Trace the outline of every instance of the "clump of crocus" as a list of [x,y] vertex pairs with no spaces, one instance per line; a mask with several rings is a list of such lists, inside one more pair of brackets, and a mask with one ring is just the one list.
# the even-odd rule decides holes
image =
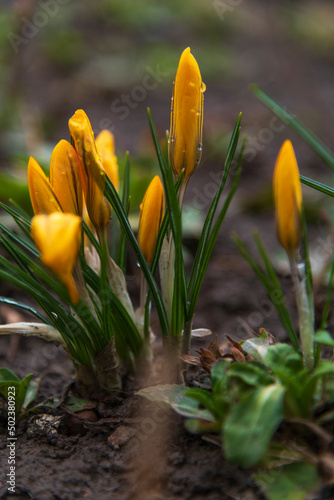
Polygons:
[[169,143],[169,160],[176,178],[184,171],[183,181],[186,183],[198,166],[202,155],[202,138],[203,116],[204,92],[206,88],[202,80],[200,71],[196,60],[191,53],[189,47],[183,51],[180,59],[175,79],[172,100]]
[[[129,162],[126,163],[122,194],[118,195],[119,181],[113,134],[103,130],[95,140],[90,122],[84,110],[78,109],[68,122],[73,145],[66,141],[61,141],[52,152],[49,180],[35,160],[31,157],[28,168],[28,184],[35,217],[32,221],[20,211],[4,206],[27,236],[30,229],[37,248],[2,225],[0,243],[12,258],[13,264],[0,255],[0,277],[29,292],[44,312],[45,316],[36,309],[28,308],[43,323],[36,328],[30,324],[18,327],[17,333],[30,331],[34,334],[54,339],[61,337],[74,362],[79,389],[82,395],[91,395],[95,390],[110,393],[120,388],[120,367],[137,366],[137,361],[151,356],[149,318],[151,297],[155,304],[164,341],[166,364],[174,380],[178,377],[181,340],[183,353],[188,353],[195,309],[203,278],[222,222],[237,185],[239,172],[235,177],[223,206],[216,215],[218,202],[224,188],[240,133],[240,115],[235,125],[229,148],[232,152],[225,161],[223,176],[202,233],[190,278],[187,283],[182,248],[182,225],[181,218],[182,198],[188,180],[199,164],[202,148],[203,94],[205,89],[197,63],[188,48],[182,54],[174,84],[169,151],[171,169],[161,150],[150,113],[149,119],[163,182],[156,176],[148,187],[141,206],[138,239],[134,235],[128,218],[129,198]],[[129,296],[123,271],[126,262],[127,240],[134,251],[142,271],[141,306],[135,313]],[[111,205],[118,222],[112,244],[114,261],[110,254],[107,230],[111,215]],[[160,267],[160,288],[155,280],[158,263]],[[81,225],[87,241],[81,241]],[[28,309],[24,304],[15,303],[19,308]],[[46,271],[45,266],[52,272],[52,277]],[[165,194],[167,211],[165,219]]]
[[299,327],[305,366],[311,370],[314,365],[314,321],[313,304],[310,303],[310,295],[308,295],[305,272],[305,263],[300,255],[299,249],[303,235],[302,230],[301,218],[302,214],[302,193],[298,166],[293,147],[291,141],[286,140],[283,144],[277,158],[273,180],[273,186],[276,216],[276,227],[278,239],[285,250],[289,258],[296,295],[296,299],[299,318]]
[[31,234],[40,253],[40,257],[43,263],[56,274],[59,279],[64,283],[68,290],[71,300],[75,305],[79,300],[79,294],[73,278],[73,272],[77,259],[81,243],[81,227],[82,221],[80,217],[69,213],[66,214],[58,212],[47,215],[36,215],[31,222]]

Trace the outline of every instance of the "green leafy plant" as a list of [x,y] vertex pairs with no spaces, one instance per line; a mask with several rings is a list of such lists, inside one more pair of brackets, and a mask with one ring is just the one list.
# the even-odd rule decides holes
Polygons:
[[5,400],[2,408],[5,413],[9,401],[15,405],[15,409],[16,421],[24,418],[42,405],[38,404],[33,407],[28,408],[35,400],[38,393],[40,380],[32,380],[32,374],[28,375],[21,380],[11,371],[5,368],[0,368],[0,395],[2,395]]
[[321,439],[324,453],[328,453],[331,439],[329,434],[322,426],[333,419],[334,387],[334,364],[328,360],[322,360],[311,374],[303,364],[302,357],[291,346],[284,344],[269,345],[269,338],[266,332],[262,330],[261,338],[250,339],[242,343],[240,348],[243,355],[252,356],[252,360],[247,362],[233,362],[229,359],[220,359],[213,364],[208,379],[203,380],[209,388],[190,388],[174,385],[155,386],[142,389],[139,394],[152,401],[158,402],[169,406],[186,419],[185,425],[190,432],[202,434],[207,439],[221,446],[227,459],[244,467],[256,467],[255,478],[269,487],[274,476],[277,489],[268,498],[281,498],[284,485],[292,474],[291,495],[298,492],[300,485],[294,475],[296,466],[301,474],[310,473],[312,478],[306,485],[306,493],[316,487],[319,482],[317,467],[321,465],[322,457],[317,457],[311,452],[310,433]]

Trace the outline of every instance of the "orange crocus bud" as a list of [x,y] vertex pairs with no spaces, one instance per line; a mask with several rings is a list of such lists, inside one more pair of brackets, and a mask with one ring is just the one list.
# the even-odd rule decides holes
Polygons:
[[90,122],[86,114],[83,110],[77,110],[69,121],[69,130],[74,141],[75,147],[81,162],[82,168],[82,173],[83,189],[88,213],[91,220],[98,233],[104,232],[111,216],[111,208],[109,203],[104,196],[105,184],[105,172],[95,144],[94,137]]
[[117,158],[115,154],[115,146],[114,135],[108,130],[102,130],[97,137],[95,141],[98,153],[100,154],[103,167],[107,175],[117,191],[119,187],[119,172]]
[[78,216],[68,213],[53,213],[48,215],[36,215],[31,222],[31,234],[39,251],[42,262],[57,275],[67,288],[73,303],[78,303],[79,299],[79,295],[72,275],[79,251],[81,242],[81,227],[82,219]]
[[82,216],[83,208],[83,201],[82,186],[80,174],[81,167],[79,158],[73,146],[67,140],[61,140],[53,150],[50,163],[50,182],[63,211],[67,213],[71,213]]
[[49,214],[53,212],[61,212],[62,209],[54,191],[46,175],[40,166],[33,157],[30,157],[28,164],[28,184],[30,197],[34,212],[36,215],[42,213]]
[[283,144],[278,155],[275,167],[273,182],[273,188],[276,212],[276,228],[278,239],[290,257],[296,252],[301,240],[301,219],[302,193],[298,167],[297,162],[292,144],[290,140],[286,140]]
[[163,218],[165,207],[165,203],[164,190],[159,176],[155,176],[147,189],[141,205],[140,206],[140,212],[138,238],[138,243],[143,254],[148,264],[150,264],[153,258],[154,253],[159,230]]
[[204,92],[206,88],[201,78],[199,67],[189,48],[183,51],[180,59],[175,79],[172,99],[170,129],[169,146],[169,160],[175,176],[179,176],[183,169],[185,183],[194,172],[198,166],[202,155],[202,136],[203,116]]

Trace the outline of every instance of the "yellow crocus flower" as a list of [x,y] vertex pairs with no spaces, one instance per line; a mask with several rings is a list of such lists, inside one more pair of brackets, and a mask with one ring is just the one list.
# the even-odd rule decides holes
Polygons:
[[98,153],[100,154],[103,167],[107,175],[117,191],[119,187],[119,172],[117,158],[115,154],[115,146],[114,135],[110,131],[105,129],[100,132],[95,141]]
[[80,160],[75,150],[68,141],[62,140],[57,144],[52,153],[50,164],[50,178],[48,179],[44,172],[35,159],[31,157],[28,164],[28,184],[30,196],[33,208],[35,214],[45,213],[48,214],[59,211],[82,215],[82,206],[83,202],[81,178],[80,177]]
[[164,215],[165,203],[164,190],[159,176],[155,176],[148,187],[140,207],[140,212],[138,238],[138,244],[148,264],[150,264],[153,258],[154,253],[159,230]]
[[283,144],[278,155],[276,162],[273,180],[273,188],[276,212],[276,229],[278,238],[281,244],[290,257],[293,255],[299,246],[301,239],[301,219],[302,193],[298,166],[291,140],[286,140]]
[[82,221],[81,217],[68,213],[57,213],[46,215],[42,214],[34,216],[31,222],[31,234],[39,251],[42,262],[57,275],[67,288],[73,303],[78,303],[79,299],[79,294],[72,275],[79,251],[81,242],[81,227]]
[[47,177],[41,167],[33,157],[30,157],[28,164],[28,171],[27,175],[28,179],[28,184],[31,202],[35,214],[45,213],[48,214],[54,212],[61,212],[62,210],[61,206]]
[[63,211],[67,213],[71,213],[82,216],[83,208],[83,199],[82,186],[80,174],[81,166],[79,158],[73,146],[67,140],[61,140],[54,149],[51,157],[49,178],[51,186],[52,186]]
[[109,203],[104,196],[106,175],[99,155],[96,146],[93,133],[90,122],[86,114],[83,110],[77,110],[69,121],[69,129],[82,165],[82,171],[83,189],[88,213],[91,220],[98,233],[104,232],[111,216],[111,208]]
[[206,88],[202,80],[198,64],[188,48],[183,51],[180,59],[174,83],[171,112],[169,147],[169,160],[175,176],[179,176],[182,170],[184,170],[184,181],[185,183],[194,172],[198,166],[202,155],[202,136],[204,93]]

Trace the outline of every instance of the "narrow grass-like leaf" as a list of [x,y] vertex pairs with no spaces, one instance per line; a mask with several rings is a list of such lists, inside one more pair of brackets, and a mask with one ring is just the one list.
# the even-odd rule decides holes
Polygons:
[[13,241],[19,245],[25,250],[35,257],[36,257],[40,256],[35,247],[19,236],[2,224],[0,222],[0,229]]
[[[126,215],[128,216],[130,208],[130,161],[129,152],[126,152],[125,165],[123,180],[122,201],[123,207],[125,207]],[[116,262],[124,274],[126,270],[126,236],[123,229],[120,225],[119,221],[117,218],[119,226],[119,239],[117,251],[117,255]]]
[[[190,306],[189,306],[187,319],[191,319],[194,315],[200,291],[207,267],[209,263],[218,235],[220,228],[237,187],[239,180],[244,147],[246,146],[244,141],[238,160],[236,172],[231,186],[226,199],[211,232],[206,241],[205,246],[198,260],[197,269],[194,279],[192,288],[189,294],[189,298]],[[187,341],[189,343],[185,337],[183,348],[184,354],[188,350]],[[207,226],[211,229],[212,220]],[[218,189],[217,194],[221,194]],[[236,146],[232,149],[235,151]],[[212,215],[213,218],[214,213]],[[218,197],[217,202],[218,204]]]
[[[232,238],[241,254],[252,268],[256,275],[263,285],[269,297],[276,309],[282,323],[287,333],[294,348],[299,352],[300,349],[298,339],[290,316],[286,306],[283,293],[277,277],[273,282],[250,254],[247,248],[237,234],[233,234]],[[273,265],[268,263],[269,259],[267,253],[265,259],[269,266]]]
[[152,274],[140,249],[137,241],[131,227],[124,208],[116,190],[113,185],[107,177],[106,179],[105,196],[111,204],[116,214],[132,248],[133,249],[151,292],[157,311],[162,332],[163,335],[167,335],[169,330],[167,316],[160,292]]
[[109,259],[108,246],[106,234],[103,234],[101,240],[101,260],[100,283],[100,293],[99,295],[102,308],[102,334],[104,338],[110,340],[112,336],[111,316],[110,303],[108,291],[109,286],[107,273],[108,259]]
[[330,266],[328,282],[327,286],[326,297],[322,315],[322,317],[319,329],[323,331],[326,327],[328,316],[330,304],[331,299],[333,290],[334,282],[334,253],[333,253]]
[[332,151],[330,151],[328,147],[324,145],[316,135],[307,128],[297,119],[289,113],[272,98],[255,85],[251,85],[251,89],[258,99],[274,113],[282,122],[288,126],[298,134],[333,170],[334,168],[334,155]]
[[16,301],[16,300],[4,297],[0,297],[0,303],[3,303],[11,306],[18,307],[18,308],[26,311],[32,314],[43,322],[51,326],[54,324],[47,318],[40,313],[33,307],[23,303]]
[[[162,247],[165,236],[168,230],[169,224],[169,218],[168,211],[166,211],[162,222],[159,231],[154,254],[153,259],[151,265],[151,270],[153,277],[157,270]],[[147,297],[145,306],[144,329],[144,337],[148,339],[149,333],[149,321],[150,305],[151,295],[149,290]],[[184,174],[182,171],[175,185],[175,189],[176,193],[178,193]]]
[[[42,307],[50,319],[52,323],[59,331],[62,335],[68,347],[71,354],[74,358],[79,360],[84,359],[83,364],[88,364],[86,345],[89,352],[95,351],[90,340],[85,331],[82,327],[60,303],[38,282],[22,270],[17,268],[0,256],[0,277],[30,294]],[[3,264],[4,269],[1,268]]]
[[[130,351],[135,358],[139,354],[143,344],[143,340],[135,324],[125,308],[109,286],[108,285],[107,292],[110,310],[112,330],[115,337],[117,351],[120,357],[124,361],[128,361]],[[92,288],[96,294],[99,294],[100,288],[100,278],[87,264],[83,269],[86,282]]]
[[311,179],[307,177],[300,175],[300,179],[302,183],[314,189],[315,189],[324,194],[334,197],[334,189],[329,186],[326,185],[317,181]]
[[199,263],[202,258],[203,252],[205,252],[216,210],[223,190],[229,175],[231,165],[234,157],[240,134],[241,112],[234,127],[234,129],[230,141],[226,158],[221,182],[211,204],[205,220],[199,242],[187,288],[188,290],[188,296],[199,271]]
[[17,224],[26,235],[30,238],[31,238],[30,233],[30,219],[25,218],[19,213],[5,204],[1,202],[0,203],[0,207],[1,207],[10,215],[11,215]]
[[[274,290],[279,293],[279,295],[283,297],[283,293],[275,270],[267,253],[264,247],[261,239],[259,234],[256,230],[253,234],[253,238],[255,243],[266,269],[270,281],[272,285],[272,291],[270,296],[273,298]],[[275,300],[271,299],[275,306],[286,330],[290,340],[296,351],[299,351],[299,341],[290,316],[286,307],[284,300]]]
[[179,202],[175,188],[172,170],[163,155],[157,136],[151,114],[148,108],[148,115],[150,127],[163,179],[166,201],[166,210],[168,211],[173,241],[175,245],[175,264],[172,318],[172,325],[170,325],[170,335],[179,335],[183,327],[184,317],[187,307],[187,299],[185,271],[182,248],[182,233],[181,212]]
[[84,220],[82,220],[83,230],[87,235],[88,238],[97,252],[100,258],[101,258],[101,248],[97,240],[89,227]]

